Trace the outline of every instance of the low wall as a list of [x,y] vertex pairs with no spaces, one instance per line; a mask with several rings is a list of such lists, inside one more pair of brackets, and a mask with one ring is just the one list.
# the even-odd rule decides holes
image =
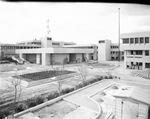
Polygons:
[[72,74],[68,74],[60,76],[50,78],[38,80],[36,81],[28,82],[24,80],[22,80],[22,85],[26,87],[30,87],[39,85],[52,82],[57,81],[56,77],[57,79],[57,77],[61,77],[61,79],[69,78],[75,76],[76,75],[80,75],[77,73],[70,73]]

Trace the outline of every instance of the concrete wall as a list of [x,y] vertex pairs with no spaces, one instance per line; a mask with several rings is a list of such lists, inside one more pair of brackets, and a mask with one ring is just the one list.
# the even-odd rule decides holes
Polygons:
[[106,42],[102,43],[99,43],[98,46],[98,62],[104,61],[108,61],[111,60],[111,56],[110,52],[111,48],[110,50],[111,42],[110,40],[103,40]]
[[41,40],[41,44],[42,48],[45,48],[52,47],[52,40],[49,40],[47,37],[43,37],[39,40]]

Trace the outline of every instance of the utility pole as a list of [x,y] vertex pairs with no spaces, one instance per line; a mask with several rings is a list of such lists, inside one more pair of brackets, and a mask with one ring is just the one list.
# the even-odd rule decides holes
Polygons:
[[118,44],[119,42],[118,47],[118,62],[120,62],[120,8],[118,8]]

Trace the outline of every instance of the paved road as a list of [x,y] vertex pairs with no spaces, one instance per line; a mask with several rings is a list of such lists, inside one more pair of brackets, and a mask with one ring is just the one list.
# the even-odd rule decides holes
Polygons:
[[71,95],[63,99],[66,100],[77,105],[83,106],[88,108],[89,109],[90,109],[97,112],[99,111],[98,108],[98,106],[92,101],[86,98],[89,97],[94,94],[100,91],[109,86],[114,84],[114,81],[112,80],[108,80],[110,79],[106,80],[93,86],[92,86],[81,91]]

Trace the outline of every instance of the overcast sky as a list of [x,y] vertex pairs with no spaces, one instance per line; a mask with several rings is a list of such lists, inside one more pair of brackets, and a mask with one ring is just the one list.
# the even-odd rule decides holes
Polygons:
[[65,41],[74,42],[80,44],[97,44],[99,40],[108,39],[112,40],[115,44],[118,40],[118,8],[120,8],[120,19],[121,33],[133,32],[140,31],[150,31],[150,6],[148,5],[135,4],[131,4],[95,3],[58,3],[60,2],[52,3],[31,3],[24,2],[16,3],[0,2],[0,43],[15,43],[21,41],[37,39],[41,37],[46,36],[47,32],[46,25],[46,21],[49,17],[50,23],[49,22],[50,30],[50,36],[56,41]]

